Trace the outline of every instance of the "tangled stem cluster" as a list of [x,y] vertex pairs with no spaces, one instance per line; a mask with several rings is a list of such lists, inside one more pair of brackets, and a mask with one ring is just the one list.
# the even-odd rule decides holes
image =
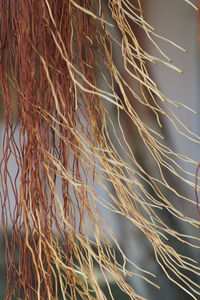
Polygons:
[[[167,119],[179,133],[192,142],[199,143],[200,137],[191,131],[175,114],[172,107],[187,107],[168,98],[160,91],[148,72],[147,63],[161,63],[179,72],[156,42],[157,38],[162,39],[150,25],[145,21],[140,1],[120,0],[99,1],[77,0],[58,0],[22,1],[0,0],[1,28],[0,77],[1,95],[5,109],[4,113],[5,131],[3,142],[3,158],[1,162],[1,188],[2,226],[5,236],[7,252],[7,287],[5,299],[12,299],[15,294],[21,299],[58,299],[58,290],[61,290],[62,299],[76,299],[78,294],[82,299],[107,299],[94,273],[97,264],[113,299],[108,277],[112,277],[119,287],[133,299],[143,299],[127,282],[126,277],[139,276],[151,284],[157,286],[154,274],[140,268],[126,257],[113,233],[104,223],[99,208],[101,206],[129,220],[134,226],[138,227],[152,246],[156,260],[168,278],[177,284],[196,300],[200,293],[200,286],[185,275],[185,271],[199,276],[200,270],[195,261],[178,253],[168,242],[170,237],[192,247],[200,247],[198,237],[185,235],[171,228],[162,218],[159,212],[163,210],[190,226],[199,228],[200,222],[182,213],[172,200],[173,195],[179,198],[182,203],[189,202],[195,210],[195,202],[177,191],[166,179],[166,171],[188,185],[194,187],[195,175],[183,169],[181,162],[183,161],[198,167],[198,162],[175,152],[166,144],[160,130],[163,118]],[[138,141],[148,152],[157,170],[156,176],[149,174],[141,164],[128,140],[122,120],[125,116],[136,129]],[[158,58],[144,50],[133,30],[136,26],[153,44],[159,53]],[[157,124],[157,129],[149,126],[139,112],[143,109],[151,113]],[[141,276],[127,269],[128,262],[141,271]],[[123,260],[122,266],[116,259],[115,248],[121,253]],[[10,243],[7,236],[8,223],[12,227],[12,238]],[[10,164],[10,159],[14,159],[16,171],[13,177]],[[116,112],[117,131],[111,114],[111,110]],[[97,193],[97,184],[103,190],[103,194]],[[162,190],[170,191],[170,199]],[[116,47],[120,63],[114,53]],[[118,38],[113,34],[113,30],[118,31]],[[184,50],[169,40],[174,47]],[[11,201],[14,196],[14,209]],[[192,6],[191,1],[184,1]],[[18,127],[20,134],[15,134]],[[196,192],[199,188],[197,183]]]

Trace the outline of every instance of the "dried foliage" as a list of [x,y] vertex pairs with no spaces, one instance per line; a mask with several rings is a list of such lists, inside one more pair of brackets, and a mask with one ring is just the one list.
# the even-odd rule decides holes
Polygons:
[[[113,299],[109,284],[110,277],[133,299],[142,299],[127,282],[127,277],[136,275],[125,267],[129,261],[99,211],[100,205],[124,217],[141,230],[154,249],[155,258],[168,278],[177,284],[196,300],[200,293],[200,286],[184,273],[199,275],[200,269],[193,260],[176,251],[168,241],[170,237],[192,247],[199,247],[197,236],[190,237],[178,232],[168,225],[159,215],[159,211],[164,210],[188,225],[199,228],[200,222],[184,214],[172,199],[174,195],[182,201],[182,206],[188,201],[195,210],[195,202],[177,191],[168,182],[165,175],[166,170],[188,185],[195,187],[195,174],[190,174],[181,166],[181,160],[198,167],[198,162],[171,150],[165,143],[159,131],[162,126],[162,117],[168,119],[177,131],[192,142],[199,143],[200,138],[178,119],[171,106],[181,107],[181,104],[168,99],[159,89],[148,73],[147,63],[162,63],[178,71],[154,40],[159,38],[154,30],[144,19],[140,1],[117,0],[99,1],[76,0],[64,1],[60,0],[20,1],[0,0],[1,26],[1,47],[0,82],[2,98],[5,106],[4,119],[6,128],[3,143],[3,159],[1,163],[1,188],[2,224],[5,235],[7,251],[7,289],[5,299],[11,299],[15,294],[21,299],[58,299],[58,288],[61,288],[62,299],[76,299],[78,294],[83,299],[106,299],[95,274],[95,265],[98,264]],[[127,140],[127,134],[121,121],[124,114],[137,130],[137,143],[142,141],[157,169],[156,178],[144,170]],[[161,54],[155,57],[145,51],[139,43],[134,33],[134,23],[154,45]],[[138,111],[138,106],[152,113],[157,123],[157,129],[152,129]],[[142,278],[156,286],[154,275],[132,264],[135,268],[143,272]],[[13,157],[18,168],[14,178],[10,173],[9,161]],[[117,131],[110,112],[108,103],[117,113]],[[120,251],[123,258],[122,266],[115,258],[114,246]],[[10,245],[7,238],[8,221],[12,223],[12,240]],[[113,55],[113,47],[117,47],[119,58]],[[14,208],[11,207],[11,192],[15,198]],[[117,40],[113,34],[114,29],[118,30],[119,36]],[[104,194],[96,192],[99,185],[104,190]],[[163,192],[163,188],[170,192],[170,198]],[[19,137],[15,132],[17,125],[20,129]],[[16,264],[16,255],[20,257]],[[130,85],[130,79],[135,83]],[[196,182],[197,193],[199,188]]]

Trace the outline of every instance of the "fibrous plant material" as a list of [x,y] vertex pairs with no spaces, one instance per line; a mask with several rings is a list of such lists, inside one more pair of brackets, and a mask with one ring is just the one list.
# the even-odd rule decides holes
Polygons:
[[[179,253],[168,241],[170,237],[190,246],[199,248],[199,240],[197,236],[189,237],[171,228],[159,215],[159,210],[164,210],[187,225],[199,228],[200,222],[182,213],[171,198],[173,194],[184,203],[189,201],[195,210],[195,202],[177,191],[168,182],[165,175],[166,170],[185,184],[194,187],[198,193],[199,187],[194,174],[189,173],[181,166],[181,160],[198,167],[198,162],[173,151],[165,143],[158,129],[162,127],[162,117],[168,119],[177,131],[192,142],[199,143],[200,138],[178,119],[170,105],[181,108],[181,104],[168,99],[159,89],[148,73],[147,63],[162,63],[178,71],[155,41],[158,36],[154,30],[144,19],[140,1],[116,0],[102,1],[72,0],[64,1],[60,0],[20,1],[0,0],[1,43],[0,64],[0,80],[1,92],[4,108],[5,135],[3,141],[3,158],[1,162],[1,187],[2,227],[5,234],[7,253],[7,287],[5,299],[13,299],[14,295],[22,299],[58,299],[58,290],[61,289],[62,299],[75,299],[79,296],[83,299],[107,299],[95,275],[95,264],[97,264],[108,287],[110,297],[114,300],[109,284],[110,277],[133,299],[143,299],[127,282],[128,276],[139,276],[156,286],[154,275],[132,263],[143,275],[136,274],[127,269],[128,259],[121,249],[111,230],[104,224],[104,220],[99,211],[100,206],[128,219],[134,226],[138,227],[152,246],[156,260],[168,278],[196,300],[200,292],[200,286],[184,273],[199,275],[200,269],[194,260]],[[142,140],[143,147],[147,149],[157,169],[156,178],[148,173],[141,165],[127,139],[127,134],[121,121],[123,114],[137,130],[137,144]],[[145,51],[138,41],[134,31],[134,23],[159,51],[160,56],[156,57]],[[157,131],[149,126],[138,111],[139,107],[152,113],[157,123]],[[17,169],[15,176],[11,175],[9,161],[14,158]],[[119,250],[123,259],[122,266],[115,258],[114,246]],[[117,132],[109,107],[117,112]],[[12,239],[10,245],[7,237],[8,223],[11,223]],[[118,50],[118,59],[112,53],[115,46]],[[169,199],[163,191],[163,187],[171,193]],[[97,186],[102,186],[103,194],[97,193]],[[11,202],[11,194],[14,195],[14,208]],[[113,30],[118,31],[118,39],[113,34]],[[15,133],[16,128],[20,128],[19,136]],[[16,252],[19,258],[16,264]],[[189,1],[184,1],[188,4],[194,5]],[[108,186],[112,184],[112,191]],[[180,47],[169,41],[176,47]]]

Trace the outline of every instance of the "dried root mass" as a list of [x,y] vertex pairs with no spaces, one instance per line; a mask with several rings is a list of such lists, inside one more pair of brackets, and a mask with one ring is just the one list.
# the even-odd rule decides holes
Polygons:
[[[126,265],[131,263],[122,250],[113,233],[104,223],[104,218],[99,211],[101,206],[129,220],[133,226],[138,227],[152,246],[156,260],[168,278],[177,284],[196,300],[200,292],[200,286],[184,273],[199,275],[200,269],[194,260],[184,256],[171,246],[167,239],[173,238],[191,247],[200,247],[198,236],[189,237],[177,231],[166,223],[159,212],[165,211],[185,224],[198,228],[200,223],[181,212],[172,199],[174,195],[184,203],[188,201],[195,210],[195,202],[178,192],[167,180],[166,171],[186,184],[194,187],[195,177],[182,168],[181,161],[185,161],[197,168],[198,162],[172,151],[163,139],[161,128],[163,117],[169,120],[177,131],[192,142],[199,143],[200,138],[182,123],[175,114],[172,105],[178,108],[181,104],[170,100],[158,89],[148,72],[147,63],[162,63],[178,71],[167,56],[155,41],[159,37],[151,26],[145,21],[140,1],[116,0],[102,1],[73,0],[67,1],[58,0],[22,1],[0,0],[1,45],[0,77],[1,95],[4,105],[5,134],[3,141],[3,154],[1,164],[1,188],[2,226],[5,236],[7,251],[7,287],[5,299],[12,299],[17,296],[21,299],[58,299],[58,290],[60,290],[62,299],[77,299],[78,295],[83,299],[107,299],[99,283],[95,271],[97,264],[108,288],[109,295],[114,300],[109,284],[110,276],[131,299],[143,299],[126,281],[131,276],[138,276],[156,286],[156,278],[146,270],[142,270],[132,262],[133,267],[141,272],[139,276],[129,270]],[[134,149],[134,143],[142,145],[152,161],[157,171],[153,174],[146,171],[139,160]],[[157,58],[145,50],[135,34],[135,28],[153,43],[159,53]],[[136,131],[135,140],[131,145],[123,119]],[[144,110],[147,115],[151,115],[157,125],[152,128],[142,116]],[[7,235],[7,227],[11,222],[12,238],[10,245]],[[115,256],[115,248],[121,253],[123,264],[119,263]],[[13,177],[11,162],[13,158],[16,171]],[[97,193],[99,185],[103,193]],[[170,197],[162,190],[169,191]],[[181,48],[168,40],[175,47]],[[14,197],[14,208],[11,201]]]

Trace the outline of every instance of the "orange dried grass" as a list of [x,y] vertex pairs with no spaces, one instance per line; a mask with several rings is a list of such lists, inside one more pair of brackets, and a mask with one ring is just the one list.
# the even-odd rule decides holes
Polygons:
[[[56,1],[49,0],[33,1],[0,1],[1,20],[1,42],[2,50],[0,70],[1,91],[5,107],[5,133],[3,147],[3,159],[1,165],[1,185],[2,224],[5,235],[7,251],[8,281],[5,299],[12,299],[13,295],[28,299],[57,299],[59,285],[64,299],[76,299],[77,293],[84,299],[106,299],[95,275],[95,262],[97,262],[113,299],[112,293],[109,286],[108,275],[112,276],[121,289],[133,299],[143,299],[126,283],[125,276],[136,275],[125,268],[128,261],[112,232],[104,226],[98,210],[99,203],[116,214],[121,214],[141,230],[152,245],[157,262],[161,265],[168,278],[175,282],[195,299],[200,294],[199,285],[184,275],[185,269],[199,276],[199,270],[194,261],[182,256],[166,243],[166,234],[193,247],[200,247],[188,241],[187,236],[182,235],[171,228],[159,217],[157,211],[162,209],[166,210],[179,219],[198,228],[200,222],[184,215],[162,192],[161,185],[185,201],[194,202],[178,192],[167,182],[163,170],[167,169],[184,182],[194,187],[194,174],[190,174],[177,162],[177,158],[197,166],[198,162],[174,152],[162,142],[162,136],[145,124],[131,103],[132,97],[155,115],[159,127],[161,123],[160,119],[162,115],[168,118],[178,132],[192,141],[199,143],[199,137],[188,129],[175,115],[169,104],[182,105],[166,98],[148,75],[146,61],[163,63],[172,68],[179,71],[154,41],[156,34],[151,26],[145,22],[139,0],[134,5],[127,0],[109,0],[108,6],[112,14],[112,20],[107,20],[102,1],[88,1],[84,0]],[[142,168],[126,139],[121,120],[122,112],[137,127],[139,137],[150,153],[158,168],[158,178],[153,177]],[[151,56],[140,47],[128,20],[139,25],[160,52],[164,59]],[[136,81],[140,87],[140,94],[130,85],[115,62],[112,51],[113,44],[117,44],[120,50],[125,74]],[[111,103],[117,110],[120,134],[116,132],[106,103]],[[20,133],[18,143],[16,139],[13,118],[13,101],[17,102]],[[18,169],[15,179],[11,177],[8,164],[11,154],[15,159]],[[117,262],[111,243],[111,239],[123,256],[124,262],[122,266]],[[96,183],[101,185],[113,202],[104,199],[96,193]],[[12,243],[8,245],[7,232],[8,218],[12,223]],[[10,209],[9,183],[15,196],[15,210]],[[113,37],[111,29],[114,25],[120,32],[120,42]],[[111,126],[120,151],[114,145],[108,129]],[[148,280],[150,273],[140,269],[144,274],[143,279],[156,286],[155,282]],[[97,78],[101,78],[107,86],[107,90],[99,87]],[[114,82],[118,85],[122,98],[116,93]],[[112,183],[114,190],[113,194],[107,187],[108,182]],[[19,266],[15,261],[16,251],[19,251]],[[191,176],[190,182],[182,173]],[[150,194],[149,186],[154,192],[155,197]],[[139,188],[133,189],[135,183]],[[140,182],[147,182],[146,186]],[[148,91],[147,97],[144,90]]]

